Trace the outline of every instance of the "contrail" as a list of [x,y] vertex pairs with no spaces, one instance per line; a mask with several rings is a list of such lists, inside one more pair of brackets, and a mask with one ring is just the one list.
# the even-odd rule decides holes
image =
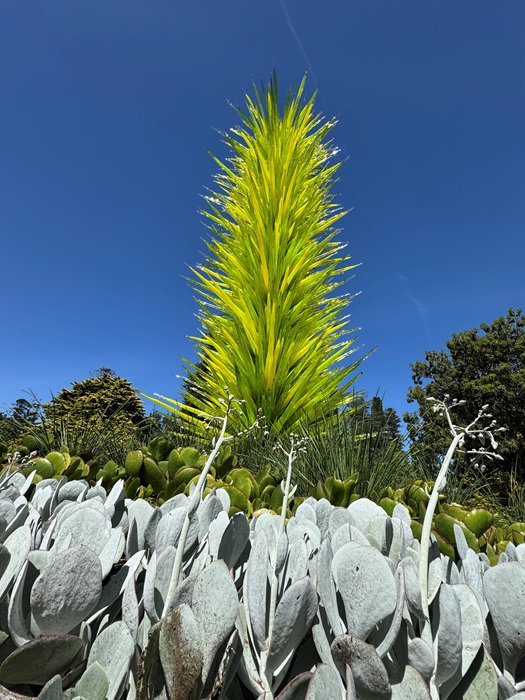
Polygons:
[[408,287],[408,278],[400,273],[398,276],[403,285],[405,291],[405,295],[411,302],[415,307],[417,311],[425,330],[427,337],[430,337],[430,333],[428,317],[429,316],[428,309],[418,300],[410,294]]
[[302,43],[294,27],[290,17],[289,13],[285,4],[283,0],[279,0],[282,9],[286,20],[290,30],[298,46],[305,61],[309,71],[317,86],[319,83],[316,76]]
[[[310,61],[302,43],[294,26],[284,0],[279,0],[285,19],[292,34],[304,60],[306,64],[308,71],[316,86],[318,91],[318,98],[323,108],[326,116],[331,113],[320,89],[320,84]],[[345,143],[341,140],[341,152],[348,154],[348,150]]]

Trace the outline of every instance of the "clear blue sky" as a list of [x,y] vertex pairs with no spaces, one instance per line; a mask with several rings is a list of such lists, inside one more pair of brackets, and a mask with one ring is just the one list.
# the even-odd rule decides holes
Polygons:
[[183,365],[179,356],[195,359],[188,336],[198,332],[195,297],[187,281],[187,265],[202,262],[206,232],[198,211],[217,168],[205,149],[222,156],[226,153],[217,132],[238,124],[228,100],[241,106],[245,94],[276,70],[283,91],[309,71],[308,92],[319,86],[318,108],[328,117],[338,116],[334,137],[346,161],[335,189],[342,206],[351,209],[340,236],[359,268],[345,291],[362,292],[349,307],[364,351],[378,349],[363,365],[358,388],[385,395],[385,403],[403,411],[411,376],[409,364],[424,357],[425,350],[440,349],[452,333],[478,326],[525,304],[525,64],[523,0],[397,0],[292,0],[179,2],[171,0],[2,0],[0,7],[0,255],[2,274],[0,298],[0,404],[10,404],[31,388],[43,400],[102,366],[109,367],[145,392],[177,397]]

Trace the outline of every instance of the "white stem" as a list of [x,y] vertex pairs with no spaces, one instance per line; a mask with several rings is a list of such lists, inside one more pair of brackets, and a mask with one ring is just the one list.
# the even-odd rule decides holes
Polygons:
[[[288,468],[283,497],[282,507],[277,538],[277,549],[275,555],[275,563],[273,567],[272,574],[268,628],[268,633],[266,641],[266,648],[261,657],[261,676],[265,677],[266,669],[266,664],[271,640],[273,632],[277,602],[277,597],[278,579],[275,568],[277,561],[277,553],[279,540],[285,529],[285,525],[286,515],[289,497],[292,472],[292,466],[295,459],[295,452],[293,442],[290,451],[288,454]],[[271,686],[271,678],[267,678],[270,688]],[[272,694],[268,699],[273,698]]]
[[439,495],[443,489],[446,483],[446,476],[451,460],[456,449],[464,434],[463,432],[455,435],[446,455],[435,482],[434,487],[430,496],[425,515],[421,537],[421,545],[419,563],[419,581],[421,590],[422,602],[422,606],[424,617],[424,624],[421,636],[429,645],[432,649],[432,637],[430,625],[428,598],[428,564],[430,541],[430,537],[433,517],[437,504]]
[[162,614],[163,618],[168,612],[170,604],[179,583],[182,566],[182,561],[191,519],[198,507],[201,500],[208,473],[213,462],[218,453],[221,446],[225,439],[225,435],[229,410],[230,406],[230,401],[228,403],[220,435],[203,468],[192,497],[186,514],[177,547],[175,560]]

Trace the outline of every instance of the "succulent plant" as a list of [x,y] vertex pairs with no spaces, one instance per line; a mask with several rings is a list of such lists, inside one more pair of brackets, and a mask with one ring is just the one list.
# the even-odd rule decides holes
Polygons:
[[[101,484],[55,476],[35,481],[36,472],[4,471],[0,482],[0,696],[54,699],[118,700],[125,698],[205,699],[322,700],[329,698],[364,700],[520,698],[525,690],[525,543],[510,540],[522,532],[520,524],[494,537],[489,512],[469,511],[433,498],[437,511],[428,541],[416,537],[413,500],[429,522],[432,511],[426,488],[412,485],[408,506],[396,495],[394,507],[387,509],[362,497],[339,506],[311,496],[296,501],[291,483],[293,461],[303,444],[291,442],[286,479],[279,484],[275,473],[266,469],[259,479],[242,469],[221,470],[211,462],[221,449],[221,437],[203,465],[200,453],[168,450],[169,444],[155,443],[156,456],[174,476],[182,469],[198,469],[179,494],[153,505],[143,498],[129,499],[125,482],[118,479],[107,493]],[[280,493],[278,513],[261,508],[249,517],[233,503],[238,494],[255,501],[270,486]],[[140,474],[148,455],[133,454],[127,467]],[[442,552],[438,529],[453,551],[453,558]],[[496,545],[500,554],[491,558],[482,548]],[[342,493],[333,482],[327,493]],[[62,466],[59,457],[47,461]]]

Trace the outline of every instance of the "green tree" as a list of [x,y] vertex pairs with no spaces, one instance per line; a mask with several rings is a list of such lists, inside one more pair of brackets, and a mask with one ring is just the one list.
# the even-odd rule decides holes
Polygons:
[[315,420],[321,409],[332,413],[345,404],[358,362],[345,363],[354,350],[343,312],[347,310],[348,298],[332,293],[345,282],[344,274],[356,266],[347,264],[349,257],[339,255],[343,245],[335,241],[336,224],[345,214],[335,202],[331,189],[341,163],[330,163],[336,152],[328,138],[335,121],[325,121],[314,113],[314,97],[303,103],[304,78],[296,94],[290,93],[281,112],[277,84],[275,76],[267,88],[253,100],[246,96],[247,110],[236,109],[243,124],[224,137],[233,154],[224,162],[215,159],[220,169],[216,191],[206,198],[210,208],[205,212],[212,234],[204,264],[192,270],[196,279],[192,282],[199,296],[201,335],[193,338],[199,360],[186,363],[188,377],[182,403],[173,402],[186,419],[222,415],[225,388],[238,399],[245,399],[244,415],[231,418],[232,430],[251,425],[260,409],[273,432],[292,430],[301,421]]
[[380,433],[385,445],[394,440],[400,438],[400,420],[394,408],[383,409],[383,400],[379,396],[374,396],[370,403],[369,414],[372,432]]
[[26,431],[28,426],[34,425],[38,422],[39,416],[39,412],[36,404],[23,398],[19,398],[12,404],[7,413],[0,412],[0,442],[6,445],[10,445],[18,439]]
[[146,417],[143,403],[137,395],[130,382],[118,376],[109,368],[102,368],[91,374],[92,376],[80,382],[73,382],[70,389],[64,388],[48,403],[43,405],[45,417],[52,425],[67,421],[68,426],[79,431],[89,431],[98,429],[110,424],[114,428],[118,428],[121,436],[131,435],[143,424]]
[[408,402],[417,402],[419,406],[417,410],[404,416],[410,438],[417,446],[428,466],[435,467],[443,457],[450,442],[450,435],[447,427],[434,413],[426,397],[443,400],[447,394],[452,397],[466,402],[457,408],[454,415],[458,424],[467,424],[483,405],[488,404],[492,415],[498,426],[506,427],[506,432],[500,434],[498,451],[505,460],[502,469],[508,473],[512,469],[518,469],[523,477],[525,466],[525,320],[521,309],[509,309],[506,317],[502,316],[489,325],[482,324],[477,328],[455,334],[445,343],[447,350],[427,352],[425,362],[418,361],[411,365],[414,385],[408,392]]

